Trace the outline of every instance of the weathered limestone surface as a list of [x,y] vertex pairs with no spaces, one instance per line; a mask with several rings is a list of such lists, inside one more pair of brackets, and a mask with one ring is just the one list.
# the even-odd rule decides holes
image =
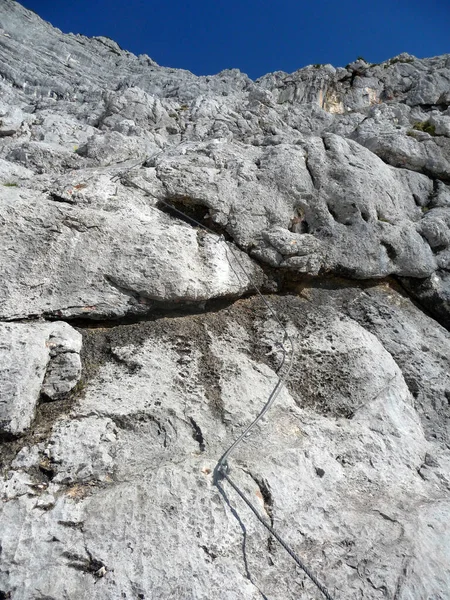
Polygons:
[[[56,421],[46,442],[27,446],[16,456],[4,481],[4,531],[2,539],[4,565],[16,565],[3,579],[19,598],[32,598],[38,589],[46,597],[116,598],[144,593],[150,597],[212,598],[220,598],[261,597],[256,585],[269,597],[282,600],[306,593],[319,598],[279,548],[269,544],[265,533],[229,489],[229,497],[247,527],[246,557],[251,580],[246,579],[241,544],[241,529],[212,485],[212,472],[218,455],[260,408],[274,383],[280,333],[260,301],[246,300],[217,313],[162,319],[149,323],[86,331],[85,340],[85,364],[97,373],[85,383],[84,392],[69,412]],[[367,291],[358,288],[304,289],[304,298],[271,298],[298,346],[290,384],[264,424],[240,449],[233,463],[232,475],[314,569],[322,574],[337,597],[383,597],[418,598],[428,595],[445,598],[450,584],[448,532],[449,455],[434,439],[446,436],[445,406],[440,418],[427,423],[428,442],[415,404],[431,404],[443,383],[430,375],[431,383],[412,395],[406,382],[421,359],[402,368],[394,359],[396,339],[363,312],[369,306],[375,316],[390,307],[392,325],[421,339],[423,346],[439,338],[440,349],[429,347],[438,371],[438,357],[450,351],[450,335],[395,291],[380,287]],[[43,462],[53,478],[44,482],[37,467]],[[105,577],[95,576],[105,566]]]
[[[177,222],[161,212],[141,194],[132,194],[125,188],[120,195],[112,197],[66,201],[64,197],[52,196],[35,191],[9,187],[2,193],[4,210],[1,242],[4,265],[0,317],[4,319],[15,319],[38,315],[65,317],[112,317],[146,313],[158,302],[176,303],[180,301],[197,303],[216,297],[242,295],[250,286],[243,267],[261,284],[262,271],[242,252],[216,236],[198,231],[186,224]],[[102,180],[96,178],[91,189],[101,190]]]
[[[135,179],[157,198],[189,206],[260,262],[305,274],[335,273],[363,279],[391,275],[424,280],[416,287],[420,297],[439,318],[448,319],[449,204],[450,166],[448,88],[450,73],[448,56],[422,60],[404,54],[378,66],[359,61],[340,70],[329,66],[309,66],[291,75],[276,73],[254,82],[234,69],[212,77],[196,77],[187,72],[160,67],[145,57],[135,57],[109,40],[62,34],[10,0],[2,5],[3,32],[0,47],[3,70],[1,116],[3,142],[0,151],[2,184],[19,186],[18,194],[27,197],[23,188],[41,191],[55,201],[86,205],[96,213],[90,216],[85,205],[82,214],[95,222],[123,206],[141,222],[132,225],[140,230],[147,213],[135,188],[126,189],[126,182]],[[100,243],[114,254],[114,239],[122,237],[109,222]],[[72,300],[61,297],[57,302],[79,307],[84,303],[74,281]],[[100,312],[111,315],[110,300],[94,294],[95,302],[86,300],[85,305],[101,304]],[[203,296],[240,294],[235,290],[205,290]],[[135,295],[153,296],[133,280],[130,287]],[[103,261],[93,242],[90,252],[95,263]],[[22,218],[30,221],[26,205],[16,206]],[[14,303],[23,290],[8,291]],[[3,190],[1,202],[8,202],[9,190]],[[193,296],[187,287],[176,295]],[[39,230],[45,230],[46,220],[41,219]],[[58,272],[55,277],[64,282],[64,273]],[[36,313],[45,314],[44,305]],[[129,305],[123,312],[136,310]]]
[[69,325],[63,322],[49,323],[0,323],[1,350],[0,369],[0,435],[23,433],[31,424],[40,395],[44,394],[49,400],[55,400],[71,390],[77,384],[81,374],[80,352],[81,348],[81,335]]
[[231,476],[337,598],[369,600],[450,600],[450,55],[421,60],[404,53],[378,66],[359,60],[343,68],[313,64],[294,73],[271,73],[254,82],[236,69],[205,77],[159,66],[146,55],[135,57],[110,39],[65,35],[13,0],[2,0],[0,14],[0,599],[25,600],[155,599],[162,600],[289,600],[322,597],[225,482],[228,503],[212,482],[217,460],[261,409],[277,381],[283,332],[267,305],[254,294],[253,282],[261,287],[295,344],[289,383],[270,412],[230,459]]

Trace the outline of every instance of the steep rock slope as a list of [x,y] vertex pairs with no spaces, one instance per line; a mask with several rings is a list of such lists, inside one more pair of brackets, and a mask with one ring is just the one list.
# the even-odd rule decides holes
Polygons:
[[405,53],[378,66],[359,60],[343,69],[313,64],[292,74],[272,73],[254,82],[235,69],[205,78],[159,66],[147,56],[135,57],[107,39],[61,33],[12,0],[0,5],[0,330],[0,401],[1,471],[0,598],[23,600],[99,598],[212,599],[321,597],[320,593],[266,533],[231,489],[226,488],[233,512],[213,484],[213,470],[221,454],[258,413],[277,380],[283,333],[252,284],[261,286],[297,346],[288,385],[273,409],[231,459],[232,474],[260,510],[338,598],[450,599],[450,347],[448,298],[450,291],[450,55],[420,60]]

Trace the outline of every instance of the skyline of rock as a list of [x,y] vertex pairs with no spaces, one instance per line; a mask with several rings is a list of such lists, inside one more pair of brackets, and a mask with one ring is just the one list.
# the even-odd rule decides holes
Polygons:
[[270,73],[254,82],[236,69],[205,77],[160,66],[145,55],[135,57],[110,40],[62,33],[12,0],[0,5],[0,496],[0,597],[15,600],[149,599],[209,600],[321,598],[320,594],[268,535],[229,488],[230,501],[248,531],[244,549],[241,526],[212,483],[216,461],[261,409],[278,377],[283,332],[252,286],[256,282],[296,343],[292,372],[278,403],[231,460],[232,474],[266,517],[322,579],[336,598],[411,600],[449,600],[450,583],[450,54],[421,60],[404,53],[377,66],[358,60],[344,68],[316,64],[291,73]]

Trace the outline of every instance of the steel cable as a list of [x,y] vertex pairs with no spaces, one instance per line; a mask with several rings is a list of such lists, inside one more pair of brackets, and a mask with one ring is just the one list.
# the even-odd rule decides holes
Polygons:
[[322,593],[327,600],[334,600],[324,585],[320,582],[306,565],[274,529],[259,513],[253,504],[233,481],[227,473],[224,473],[223,476],[241,498],[252,511],[261,523],[280,544],[303,571]]
[[[327,600],[334,600],[324,585],[320,582],[306,565],[265,519],[261,516],[256,508],[229,476],[230,468],[228,462],[229,457],[251,432],[273,405],[285,384],[293,367],[294,345],[286,327],[268,301],[264,296],[256,283],[248,272],[238,254],[230,245],[226,243],[226,252],[231,254],[241,270],[271,315],[283,332],[283,341],[281,342],[282,358],[276,374],[281,372],[288,360],[287,367],[284,372],[278,376],[278,380],[262,409],[256,417],[227,449],[220,458],[214,470],[213,482],[223,497],[227,496],[221,484],[221,480],[226,480],[250,509],[262,524],[285,550],[321,592]],[[152,197],[178,215],[185,221],[190,221],[214,236],[218,236],[225,241],[224,237],[163,199],[131,180],[124,182]],[[239,280],[239,275],[235,272],[231,261],[227,258],[230,265]],[[284,346],[287,341],[289,345],[289,350]]]

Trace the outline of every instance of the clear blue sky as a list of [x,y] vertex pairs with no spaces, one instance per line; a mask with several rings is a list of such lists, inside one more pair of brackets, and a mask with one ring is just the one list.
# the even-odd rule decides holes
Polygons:
[[161,65],[187,69],[198,75],[213,74],[225,68],[238,68],[254,78],[275,70],[291,72],[308,64],[325,63],[342,66],[361,56],[370,62],[380,62],[405,51],[421,58],[450,52],[450,0],[183,0],[21,0],[22,4],[65,32],[81,33],[89,36],[104,35],[113,38],[122,47],[136,54],[147,54]]

